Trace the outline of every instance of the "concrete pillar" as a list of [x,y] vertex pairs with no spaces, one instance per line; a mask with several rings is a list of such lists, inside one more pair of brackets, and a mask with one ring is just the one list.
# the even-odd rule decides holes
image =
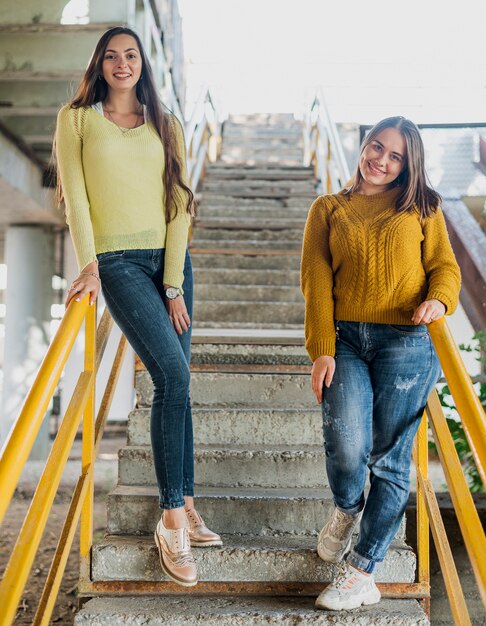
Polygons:
[[[52,277],[54,273],[54,237],[51,229],[47,225],[11,225],[6,232],[6,244],[5,261],[7,269],[6,308],[4,356],[4,374],[0,424],[0,437],[2,445],[18,415],[27,394],[34,380],[40,364],[49,345],[52,296]],[[49,425],[46,417],[33,448],[31,458],[36,459],[46,459],[49,449]]]

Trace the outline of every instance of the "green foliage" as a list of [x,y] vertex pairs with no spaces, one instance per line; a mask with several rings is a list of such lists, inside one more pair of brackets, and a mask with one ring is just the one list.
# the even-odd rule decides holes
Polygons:
[[[446,418],[457,453],[462,464],[465,475],[472,493],[484,492],[484,488],[473,458],[461,421],[458,421],[456,408],[448,386],[447,383],[437,390],[441,404],[444,408],[446,413]],[[482,363],[486,362],[484,355],[486,351],[486,329],[475,334],[473,338],[476,342],[475,346],[460,344],[459,349],[465,352],[473,352],[478,354],[477,360]],[[486,409],[486,382],[479,382],[474,385],[482,405]],[[437,453],[435,442],[430,441],[428,446]]]

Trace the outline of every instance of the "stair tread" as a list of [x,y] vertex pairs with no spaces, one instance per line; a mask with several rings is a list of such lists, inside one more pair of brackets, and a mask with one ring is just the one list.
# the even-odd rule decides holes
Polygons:
[[[195,451],[200,453],[204,452],[208,453],[215,452],[219,453],[252,455],[257,454],[289,454],[294,455],[317,454],[324,454],[322,445],[304,445],[300,446],[276,445],[252,445],[251,448],[247,445],[223,444],[204,444],[196,447]],[[152,450],[149,444],[144,446],[126,446],[120,449],[136,453],[144,453]]]
[[[230,552],[238,550],[257,552],[262,551],[268,552],[275,551],[293,551],[316,552],[316,537],[299,535],[295,536],[284,535],[280,536],[270,536],[242,535],[233,534],[229,535],[222,534],[223,546],[212,547],[210,551],[221,552]],[[128,546],[138,546],[142,548],[156,549],[154,542],[153,535],[139,535],[108,534],[92,547],[97,550],[103,550],[107,546],[123,547]],[[413,552],[404,540],[396,538],[392,542],[388,552],[404,551]],[[195,548],[199,554],[204,554],[208,548]]]
[[[304,414],[313,414],[321,416],[321,408],[309,406],[308,408],[289,407],[289,408],[260,406],[250,407],[241,406],[235,407],[228,406],[224,404],[215,404],[210,406],[196,406],[192,407],[193,412],[202,413],[215,413],[219,411],[223,412],[226,414],[230,412],[239,414],[252,413],[265,415],[266,414],[271,415],[275,414],[280,415],[288,414],[289,416],[295,414],[301,415]],[[150,414],[151,408],[149,407],[141,407],[134,409],[131,414],[143,412]]]
[[[275,488],[260,488],[256,487],[235,489],[234,487],[212,487],[202,486],[197,489],[196,499],[210,497],[240,499],[250,498],[271,499],[291,499],[296,500],[311,499],[315,499],[319,500],[331,498],[333,494],[329,488],[309,488],[305,489]],[[130,497],[158,497],[159,494],[156,486],[138,485],[131,486],[123,485],[117,485],[110,493],[111,496]]]
[[193,330],[192,337],[197,343],[202,344],[204,340],[210,343],[216,343],[220,340],[224,340],[225,343],[229,343],[231,339],[236,343],[257,343],[261,342],[266,344],[274,341],[281,344],[287,341],[293,345],[295,344],[302,345],[304,340],[304,334],[303,330],[291,329],[266,329],[244,328],[197,328]]
[[[220,624],[227,624],[255,626],[263,624],[277,624],[281,626],[330,624],[365,624],[407,626],[427,626],[429,622],[425,614],[416,600],[404,599],[384,599],[379,603],[339,613],[339,619],[334,611],[315,610],[313,597],[244,597],[240,595],[197,597],[185,594],[181,602],[181,597],[147,597],[97,598],[89,600],[77,615],[75,621],[76,626],[82,626],[95,623],[100,625],[105,624],[123,623],[127,626],[143,623],[147,626],[185,625]],[[92,622],[93,617],[100,621]]]

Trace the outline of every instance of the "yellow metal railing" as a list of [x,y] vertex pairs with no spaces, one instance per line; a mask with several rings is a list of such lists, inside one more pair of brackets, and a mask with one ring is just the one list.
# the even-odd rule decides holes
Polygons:
[[[436,390],[429,398],[414,445],[414,460],[417,472],[417,548],[418,556],[417,581],[411,585],[392,583],[388,586],[395,589],[395,597],[405,593],[421,599],[425,609],[430,611],[430,560],[429,529],[432,535],[437,552],[455,624],[462,626],[468,626],[471,622],[453,557],[428,471],[428,423],[436,444],[451,498],[483,604],[486,609],[486,538],[457,453]],[[475,463],[483,483],[486,488],[486,417],[445,319],[441,319],[429,325],[429,331],[470,446]],[[304,165],[314,165],[315,175],[321,185],[323,193],[334,193],[340,190],[351,178],[337,130],[328,111],[323,94],[319,90],[304,118]]]
[[[451,498],[483,604],[486,609],[486,537],[473,499],[470,493],[437,392],[433,391],[428,400],[425,413],[414,445],[414,459],[417,471],[417,535],[418,557],[418,582],[430,586],[429,545],[429,525],[434,540],[455,624],[465,626],[471,624],[470,618],[433,487],[428,475],[428,435],[427,420],[430,424]],[[474,457],[478,471],[484,482],[486,466],[486,417],[446,322],[443,318],[430,324],[428,328]]]
[[71,302],[44,359],[34,383],[0,456],[0,524],[4,517],[43,420],[51,398],[81,327],[85,320],[85,350],[84,369],[81,373],[55,439],[29,508],[0,584],[0,626],[10,626],[15,618],[15,613],[24,589],[67,461],[82,419],[82,467],[33,623],[37,626],[49,623],[77,526],[80,518],[80,542],[81,574],[89,575],[92,538],[94,463],[126,349],[126,339],[122,337],[113,363],[110,376],[96,420],[94,419],[95,379],[113,323],[106,309],[97,332],[96,327],[96,307],[88,305],[89,295],[80,302]]

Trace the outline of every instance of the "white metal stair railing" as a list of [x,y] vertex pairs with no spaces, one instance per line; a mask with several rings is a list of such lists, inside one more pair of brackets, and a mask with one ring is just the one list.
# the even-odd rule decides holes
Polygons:
[[304,165],[308,166],[313,164],[316,178],[318,179],[320,187],[319,191],[323,193],[334,193],[341,189],[350,180],[351,176],[336,126],[330,115],[323,92],[319,88],[314,97],[312,103],[306,111],[303,124],[304,140]]
[[221,124],[210,93],[207,87],[203,87],[194,107],[193,112],[185,127],[185,135],[187,155],[187,173],[192,189],[196,191],[200,182],[204,175],[206,161],[214,162],[218,157],[221,145]]

